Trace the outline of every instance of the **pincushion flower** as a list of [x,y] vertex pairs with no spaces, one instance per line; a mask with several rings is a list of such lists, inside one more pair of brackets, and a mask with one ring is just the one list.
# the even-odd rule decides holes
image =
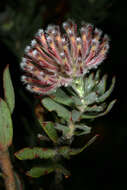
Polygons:
[[84,77],[84,76],[90,69],[95,68],[101,63],[102,63],[105,58],[109,48],[109,40],[107,35],[102,35],[102,31],[94,27],[90,24],[84,23],[79,30],[79,33],[77,30],[77,26],[75,22],[70,20],[63,23],[63,27],[66,33],[62,33],[59,26],[53,25],[49,25],[45,31],[41,29],[35,36],[35,38],[31,41],[31,45],[26,47],[24,56],[20,65],[23,70],[25,71],[25,75],[22,76],[22,81],[27,84],[26,88],[31,91],[40,94],[46,94],[50,93],[56,89],[61,86],[67,86],[71,85],[76,79]]

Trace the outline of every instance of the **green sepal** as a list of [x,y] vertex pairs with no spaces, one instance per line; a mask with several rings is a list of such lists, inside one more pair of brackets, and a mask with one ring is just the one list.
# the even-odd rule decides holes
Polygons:
[[39,166],[31,168],[28,172],[27,170],[26,176],[27,175],[34,178],[38,178],[42,176],[42,175],[46,175],[54,171],[55,168],[54,167],[49,165],[50,166],[46,165],[48,166],[45,165],[43,166]]
[[9,65],[7,65],[4,71],[3,76],[3,81],[4,93],[4,97],[7,104],[11,113],[13,112],[15,104],[15,96],[13,87],[10,74],[9,69]]
[[80,153],[84,150],[94,142],[95,142],[96,138],[97,140],[98,135],[96,135],[88,141],[82,148],[76,149],[70,149],[70,156],[76,155]]
[[43,148],[36,147],[32,148],[24,148],[19,151],[15,153],[15,156],[20,160],[27,160],[27,159],[31,160],[36,158],[45,159],[49,159],[54,158],[54,157],[56,154],[56,150],[47,148]]
[[58,88],[55,93],[51,94],[50,97],[52,99],[58,103],[59,103],[69,106],[73,104],[73,100],[60,88]]
[[46,97],[48,98],[44,98],[42,101],[43,106],[49,110],[47,111],[51,111],[49,112],[54,111],[59,115],[57,116],[61,117],[66,120],[70,120],[71,116],[71,114],[66,108],[52,100],[53,99]]
[[107,99],[113,90],[114,89],[115,81],[116,81],[115,77],[113,77],[111,86],[110,86],[109,90],[108,90],[101,96],[96,99],[97,104],[98,103],[102,102]]
[[0,150],[4,150],[6,149],[11,145],[13,136],[13,132],[12,121],[10,111],[8,107],[8,106],[4,100],[0,98]]
[[42,122],[41,125],[43,129],[50,139],[55,143],[57,142],[58,138],[59,138],[56,130],[54,126],[54,123],[49,121],[47,122]]

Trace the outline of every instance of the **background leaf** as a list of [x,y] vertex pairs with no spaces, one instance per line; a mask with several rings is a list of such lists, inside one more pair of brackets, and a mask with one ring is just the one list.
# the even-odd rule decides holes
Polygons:
[[12,141],[13,133],[12,122],[10,112],[6,103],[4,100],[0,99],[0,149],[7,149],[8,146],[11,145]]
[[4,71],[3,76],[3,80],[4,94],[5,100],[9,108],[11,113],[13,112],[15,104],[15,98],[14,91],[12,83],[10,74],[9,69],[9,65],[7,65]]

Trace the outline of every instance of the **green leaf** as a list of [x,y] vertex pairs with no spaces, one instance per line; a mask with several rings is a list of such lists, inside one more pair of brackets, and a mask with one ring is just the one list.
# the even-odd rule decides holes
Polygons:
[[79,120],[81,115],[81,112],[80,112],[76,110],[72,110],[72,121],[75,122]]
[[78,129],[82,130],[84,132],[79,132],[77,133],[78,132],[74,133],[78,136],[86,134],[89,134],[91,131],[91,127],[86,126],[86,125],[81,124],[79,125],[75,125],[75,128]]
[[50,139],[55,143],[57,142],[58,138],[58,136],[56,130],[54,126],[54,123],[52,122],[43,122],[41,125],[44,130]]
[[10,75],[9,69],[9,65],[7,65],[4,71],[3,76],[3,80],[4,94],[5,100],[9,108],[11,113],[13,112],[15,104],[15,98],[14,91]]
[[109,90],[106,91],[103,95],[98,98],[97,98],[96,102],[98,103],[102,102],[107,99],[113,90],[114,89],[115,81],[116,81],[115,77],[113,77],[111,86],[110,86]]
[[67,132],[68,134],[70,130],[69,127],[66,126],[58,123],[56,123],[55,126],[55,128],[59,130],[60,131],[62,131],[64,137],[65,135],[66,137]]
[[70,97],[60,88],[58,88],[55,93],[51,94],[50,97],[51,98],[55,101],[57,102],[68,106],[68,105],[72,105],[73,104],[73,100],[70,98],[72,97]]
[[100,71],[101,73],[100,69],[98,69],[95,75],[94,80],[96,80],[96,82],[99,81],[100,77]]
[[104,75],[98,84],[96,88],[97,89],[97,93],[100,95],[104,94],[104,93],[106,89],[106,87],[107,75]]
[[5,101],[0,98],[0,149],[7,149],[7,147],[11,145],[13,136],[13,132],[12,123],[10,112],[8,107]]
[[38,178],[43,175],[46,175],[54,171],[55,168],[50,166],[42,166],[44,167],[40,166],[41,167],[37,166],[39,167],[35,167],[31,168],[28,172],[27,170],[26,176],[27,175],[34,178]]
[[106,103],[104,103],[100,105],[94,105],[89,107],[88,105],[85,109],[85,112],[83,113],[88,112],[100,112],[104,111],[104,110],[106,107]]
[[75,96],[70,97],[72,98],[74,105],[79,106],[83,105],[82,104],[82,103],[79,97]]
[[110,111],[114,105],[116,101],[117,100],[114,100],[111,102],[110,103],[105,111],[102,113],[94,115],[89,115],[85,114],[80,117],[83,119],[92,119],[100,117],[105,115],[110,112]]
[[97,95],[95,92],[92,92],[85,97],[84,98],[85,104],[88,105],[93,104],[95,101],[96,103]]
[[35,147],[33,148],[26,148],[22,149],[19,151],[15,153],[15,155],[18,159],[22,160],[33,159],[37,158],[44,159],[48,159],[53,158],[56,154],[56,150],[47,148],[43,148]]
[[91,92],[96,83],[97,82],[93,79],[94,75],[92,72],[85,80],[84,78],[84,96],[85,96]]
[[80,153],[94,142],[95,142],[96,138],[97,140],[98,135],[96,135],[88,141],[82,148],[76,149],[71,149],[70,151],[70,155],[72,155],[72,156]]
[[43,106],[49,110],[47,111],[56,111],[56,113],[57,113],[59,117],[61,117],[66,120],[70,120],[71,116],[71,114],[66,108],[52,100],[51,98],[44,98],[42,101]]

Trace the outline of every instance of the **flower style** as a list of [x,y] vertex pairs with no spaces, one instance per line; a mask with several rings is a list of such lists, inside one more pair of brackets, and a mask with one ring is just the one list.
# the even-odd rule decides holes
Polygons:
[[73,21],[69,20],[69,21],[63,23],[63,27],[66,33],[61,33],[59,26],[53,25],[49,25],[45,31],[41,29],[35,36],[35,39],[32,40],[31,45],[26,47],[24,56],[20,65],[23,70],[25,71],[25,75],[22,76],[21,80],[27,84],[26,88],[31,91],[40,94],[46,94],[50,93],[60,86],[67,86],[72,84],[76,79],[84,76],[90,69],[95,68],[104,60],[108,51],[109,47],[109,39],[107,35],[102,36],[102,31],[98,29],[93,27],[91,24],[83,23],[80,29],[80,36],[77,30],[77,24]]

